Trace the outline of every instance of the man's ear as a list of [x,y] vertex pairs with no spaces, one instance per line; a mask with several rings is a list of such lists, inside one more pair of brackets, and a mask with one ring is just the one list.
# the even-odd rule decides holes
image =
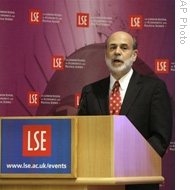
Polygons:
[[133,61],[135,61],[137,57],[138,53],[138,50],[134,50],[133,53]]

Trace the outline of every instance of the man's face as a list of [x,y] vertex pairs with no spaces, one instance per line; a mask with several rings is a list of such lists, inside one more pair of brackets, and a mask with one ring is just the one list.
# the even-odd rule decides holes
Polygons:
[[137,50],[133,50],[133,41],[132,37],[128,34],[124,32],[117,32],[113,34],[110,37],[107,42],[107,46],[105,56],[105,58],[107,65],[110,70],[110,71],[115,78],[120,78],[128,72],[131,68],[133,63],[136,59],[137,55]]

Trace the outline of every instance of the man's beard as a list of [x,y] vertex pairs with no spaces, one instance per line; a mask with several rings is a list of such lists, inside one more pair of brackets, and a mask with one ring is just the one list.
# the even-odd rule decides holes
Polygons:
[[132,67],[133,63],[133,56],[132,56],[128,59],[124,61],[122,59],[123,63],[119,66],[116,66],[112,65],[112,60],[115,59],[122,60],[116,56],[114,58],[110,59],[108,59],[105,55],[105,60],[108,67],[108,68],[112,74],[121,75],[123,76],[124,75],[128,73]]

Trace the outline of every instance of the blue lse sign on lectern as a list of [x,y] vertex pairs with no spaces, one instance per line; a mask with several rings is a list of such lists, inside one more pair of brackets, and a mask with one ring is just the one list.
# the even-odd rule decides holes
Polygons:
[[72,119],[34,119],[1,119],[1,148],[2,146],[1,155],[1,173],[4,174],[45,174],[72,174]]

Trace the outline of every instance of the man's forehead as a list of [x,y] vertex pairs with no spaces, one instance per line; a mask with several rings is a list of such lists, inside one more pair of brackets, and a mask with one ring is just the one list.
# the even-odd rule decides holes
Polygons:
[[119,46],[117,45],[122,46],[129,46],[129,44],[127,43],[122,43],[112,42],[108,44],[110,46],[112,45]]
[[118,36],[120,35],[114,35],[110,37],[108,41],[108,45],[114,44],[117,45],[128,45],[128,46],[132,45],[133,41],[131,37],[130,36],[122,35]]

